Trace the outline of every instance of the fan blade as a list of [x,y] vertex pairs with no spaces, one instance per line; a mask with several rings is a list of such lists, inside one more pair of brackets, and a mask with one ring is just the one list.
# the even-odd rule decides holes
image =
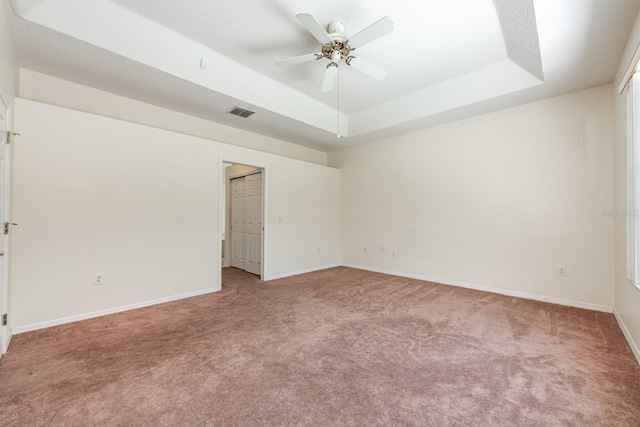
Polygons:
[[387,76],[388,72],[374,64],[363,59],[358,57],[353,57],[346,63],[354,68],[371,77],[378,80],[383,80]]
[[388,16],[386,16],[378,21],[357,33],[353,36],[349,38],[348,43],[350,47],[354,49],[362,46],[391,32],[394,30],[394,25]]
[[307,29],[320,43],[325,44],[332,43],[333,41],[322,25],[310,14],[306,13],[301,13],[296,16],[298,19]]
[[315,54],[309,54],[298,56],[277,60],[274,62],[278,66],[283,66],[297,64],[314,60],[316,60],[321,53]]
[[338,66],[328,66],[325,72],[324,78],[321,90],[322,92],[326,92],[332,90],[334,85],[335,80],[338,73]]

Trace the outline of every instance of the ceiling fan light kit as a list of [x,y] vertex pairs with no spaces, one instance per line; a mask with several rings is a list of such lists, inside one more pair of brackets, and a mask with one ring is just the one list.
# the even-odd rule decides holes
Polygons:
[[345,64],[352,67],[373,78],[380,80],[384,79],[387,75],[386,71],[374,64],[352,55],[352,51],[393,31],[395,26],[388,16],[383,18],[359,32],[350,38],[344,34],[344,24],[339,21],[334,21],[329,24],[326,31],[322,26],[311,14],[302,13],[297,15],[298,19],[307,29],[322,45],[321,52],[288,58],[275,61],[276,65],[281,66],[291,65],[325,58],[330,61],[326,68],[321,91],[325,92],[333,89],[340,61],[344,60]]

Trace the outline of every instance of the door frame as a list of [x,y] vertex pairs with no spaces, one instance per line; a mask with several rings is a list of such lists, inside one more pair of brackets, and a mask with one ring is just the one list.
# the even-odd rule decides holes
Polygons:
[[[225,156],[219,156],[218,163],[218,175],[219,179],[218,194],[219,213],[218,236],[218,246],[220,246],[221,238],[222,234],[227,232],[224,228],[223,219],[227,205],[227,201],[223,196],[223,185],[227,186],[225,168],[222,163],[229,163],[253,167],[262,169],[262,184],[263,188],[262,197],[262,221],[263,225],[262,236],[262,246],[261,255],[262,259],[261,268],[260,280],[266,280],[268,269],[267,257],[268,251],[268,186],[269,168],[268,164]],[[217,290],[222,290],[222,258],[219,252],[216,263],[217,267]],[[226,235],[225,239],[230,237]],[[226,251],[227,257],[229,251]]]

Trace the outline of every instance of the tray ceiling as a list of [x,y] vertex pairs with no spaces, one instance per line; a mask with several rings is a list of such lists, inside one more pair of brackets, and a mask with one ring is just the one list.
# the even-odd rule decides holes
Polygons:
[[[611,82],[640,2],[635,0],[600,1],[596,0],[462,0],[451,2],[432,0],[397,2],[375,1],[314,1],[284,0],[276,2],[236,1],[106,0],[12,0],[16,16],[12,20],[19,66],[218,122],[325,151],[332,150],[592,86]],[[312,13],[324,27],[331,21],[342,21],[349,36],[388,14],[395,26],[395,31],[356,50],[357,54],[390,72],[385,80],[377,81],[342,64],[335,90],[324,93],[319,90],[326,63],[322,60],[278,68],[273,60],[319,51],[320,45],[294,17],[300,12]],[[258,112],[246,120],[225,113],[236,104]],[[205,71],[199,67],[202,56],[208,59],[209,66]]]

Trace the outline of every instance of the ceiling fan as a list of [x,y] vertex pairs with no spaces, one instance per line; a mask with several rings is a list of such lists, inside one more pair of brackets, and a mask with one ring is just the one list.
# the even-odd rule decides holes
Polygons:
[[347,37],[344,33],[344,24],[338,21],[334,21],[329,24],[326,30],[311,14],[302,13],[295,16],[322,45],[321,52],[287,58],[275,61],[275,65],[282,66],[291,65],[325,58],[330,61],[326,68],[321,90],[324,92],[332,90],[336,78],[340,61],[344,60],[346,64],[378,80],[385,79],[387,71],[361,58],[351,55],[352,51],[393,31],[395,26],[388,16],[383,18],[362,30],[351,37]]

